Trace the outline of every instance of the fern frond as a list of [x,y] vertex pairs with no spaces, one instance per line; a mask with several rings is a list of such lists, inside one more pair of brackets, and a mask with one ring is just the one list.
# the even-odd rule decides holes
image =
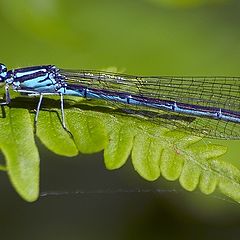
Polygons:
[[[182,187],[191,192],[198,187],[205,194],[210,194],[218,188],[222,193],[240,203],[240,171],[231,164],[219,159],[226,151],[226,147],[214,144],[201,144],[202,139],[182,132],[174,131],[139,118],[122,114],[100,105],[96,102],[81,101],[73,98],[66,102],[67,107],[65,111],[68,132],[63,128],[59,117],[60,113],[58,108],[45,108],[40,113],[37,128],[37,135],[43,144],[50,150],[59,155],[68,156],[75,156],[81,153],[95,153],[103,150],[106,168],[110,170],[117,169],[124,165],[129,157],[131,157],[134,168],[143,178],[149,181],[157,180],[161,176],[170,181],[174,181],[178,179]],[[0,119],[0,147],[6,159],[6,167],[11,181],[17,192],[27,201],[33,201],[38,198],[39,190],[39,157],[33,134],[33,116],[27,109],[14,107],[4,107]],[[3,166],[0,170],[4,170]]]
[[0,120],[0,147],[5,157],[6,163],[6,169],[12,183],[14,187],[21,197],[28,201],[34,201],[38,198],[39,194],[39,156],[37,148],[35,143],[33,131],[31,118],[28,110],[15,108],[14,109],[6,107],[2,113]]

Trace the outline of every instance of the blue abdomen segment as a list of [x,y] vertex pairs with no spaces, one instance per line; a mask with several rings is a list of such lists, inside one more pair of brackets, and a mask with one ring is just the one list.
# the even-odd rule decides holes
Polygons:
[[183,114],[194,116],[198,116],[210,118],[218,120],[230,121],[231,122],[240,123],[240,114],[239,112],[218,108],[201,106],[170,101],[158,99],[148,98],[136,95],[130,95],[127,93],[113,92],[115,91],[96,89],[92,88],[88,88],[84,86],[72,84],[68,84],[66,87],[61,89],[59,92],[68,95],[72,95],[82,97],[107,100],[110,101],[114,101],[119,103],[135,105],[146,106],[151,108]]
[[60,88],[57,92],[65,95],[75,96],[82,97],[86,97],[85,95],[86,91],[86,87],[85,87],[78,85],[77,86],[73,84],[68,84],[65,86]]

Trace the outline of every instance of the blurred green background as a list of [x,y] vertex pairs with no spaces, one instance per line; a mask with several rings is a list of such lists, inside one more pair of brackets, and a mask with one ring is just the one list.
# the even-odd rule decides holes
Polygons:
[[[93,0],[0,0],[0,11],[1,33],[0,37],[1,61],[11,68],[40,64],[54,64],[62,68],[70,68],[103,69],[113,66],[128,73],[143,75],[224,75],[240,76],[240,37],[240,2],[236,0],[108,0],[101,1]],[[25,203],[13,190],[5,173],[1,173],[1,211],[0,229],[2,239],[162,239],[208,239],[218,237],[218,239],[235,239],[240,233],[240,205],[229,202],[216,194],[205,196],[198,192],[192,193],[182,191],[178,183],[167,182],[161,179],[153,183],[146,182],[135,173],[130,162],[120,170],[110,172],[104,168],[101,154],[71,158],[60,157],[51,153],[38,142],[41,158],[41,191],[65,191],[84,190],[86,194],[42,197],[34,204]],[[229,153],[223,158],[239,167],[239,141],[223,141],[219,143],[229,146]],[[138,188],[147,189],[161,189],[162,193],[115,193],[107,190],[123,189],[131,191]]]

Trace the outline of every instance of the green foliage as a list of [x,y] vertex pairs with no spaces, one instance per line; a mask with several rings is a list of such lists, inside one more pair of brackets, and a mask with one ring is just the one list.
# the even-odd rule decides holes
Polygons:
[[37,124],[37,132],[38,136],[41,140],[44,145],[48,146],[49,150],[54,152],[59,155],[69,156],[67,157],[75,156],[78,154],[78,150],[72,138],[70,137],[68,132],[64,131],[58,116],[56,112],[48,111],[41,111],[41,113],[39,116],[39,120]]
[[35,144],[32,123],[28,110],[24,109],[14,109],[5,107],[0,118],[0,147],[5,157],[6,161],[7,172],[13,185],[16,190],[25,200],[30,201],[34,201],[38,198],[39,192],[39,156],[37,148]]
[[225,3],[229,2],[229,0],[146,0],[152,2],[154,2],[153,3],[165,6],[176,7],[198,7],[204,5],[222,4]]
[[[182,187],[191,192],[198,187],[205,194],[210,194],[218,188],[222,193],[240,203],[240,171],[231,164],[217,159],[226,152],[226,147],[213,144],[201,144],[201,138],[184,133],[170,130],[145,120],[128,115],[124,115],[95,101],[83,101],[79,98],[72,98],[65,101],[66,108],[65,113],[68,132],[61,125],[59,109],[45,106],[40,113],[37,128],[37,136],[48,149],[59,155],[68,156],[75,156],[80,153],[94,153],[104,150],[104,159],[106,168],[110,170],[117,169],[124,165],[130,155],[135,169],[145,180],[152,181],[158,179],[161,175],[169,181],[179,180]],[[33,201],[37,199],[39,190],[39,155],[35,144],[33,130],[33,114],[26,109],[18,108],[13,104],[11,108],[4,106],[0,120],[0,128],[1,134],[0,147],[6,159],[6,168],[1,165],[0,170],[7,170],[11,181],[17,192],[27,201]]]

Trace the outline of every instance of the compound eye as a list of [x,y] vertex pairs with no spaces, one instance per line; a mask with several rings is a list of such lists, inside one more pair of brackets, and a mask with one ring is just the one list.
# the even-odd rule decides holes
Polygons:
[[3,81],[4,79],[7,75],[7,67],[3,64],[0,63],[0,81]]

